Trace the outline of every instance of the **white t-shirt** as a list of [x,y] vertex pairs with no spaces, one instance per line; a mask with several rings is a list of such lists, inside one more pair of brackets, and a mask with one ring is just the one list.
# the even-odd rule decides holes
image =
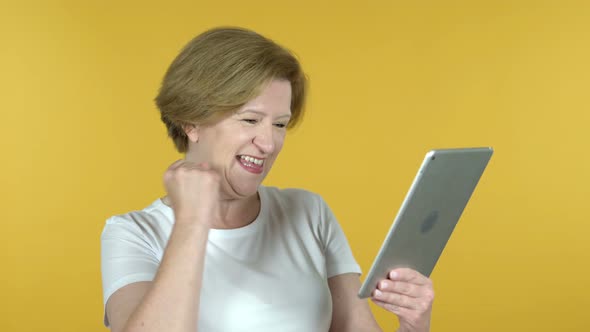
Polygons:
[[[331,323],[332,305],[327,279],[343,273],[361,273],[360,268],[355,260],[342,230],[329,208],[319,195],[296,189],[283,189],[261,186],[259,190],[261,205],[259,216],[250,224],[238,229],[212,229],[209,234],[206,252],[200,301],[199,332],[268,331],[328,331]],[[174,219],[173,210],[158,199],[146,209],[108,218],[101,237],[101,256],[104,305],[115,291],[128,284],[141,281],[153,281],[173,226]],[[105,313],[105,326],[109,324]]]

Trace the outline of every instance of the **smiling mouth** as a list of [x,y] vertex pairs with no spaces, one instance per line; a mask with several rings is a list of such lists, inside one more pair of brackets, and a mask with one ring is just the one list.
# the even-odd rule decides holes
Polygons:
[[243,162],[256,165],[261,166],[264,164],[264,159],[258,159],[254,157],[242,155],[240,155],[238,156],[241,162]]
[[243,155],[239,155],[235,158],[239,161],[240,165],[248,171],[252,173],[259,174],[263,172],[264,160],[265,159],[260,159],[250,156]]

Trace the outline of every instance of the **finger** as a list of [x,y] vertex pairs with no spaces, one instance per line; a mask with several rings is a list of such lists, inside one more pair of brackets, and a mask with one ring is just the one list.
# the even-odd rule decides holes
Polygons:
[[169,170],[173,170],[181,166],[184,161],[184,159],[180,159],[171,164],[168,168]]
[[386,310],[387,310],[395,314],[399,317],[403,318],[407,317],[410,313],[411,309],[406,308],[374,299],[370,299],[372,300],[372,302]]
[[373,292],[373,299],[395,306],[411,309],[417,309],[417,303],[416,299],[402,294],[396,293],[384,292],[377,289]]
[[196,165],[202,170],[210,170],[212,169],[211,165],[207,162],[202,162]]
[[407,308],[401,307],[377,300],[372,300],[375,304],[397,315],[401,325],[402,324],[413,327],[412,329],[428,331],[430,330],[430,313],[426,312],[421,313],[417,311]]
[[188,170],[196,169],[197,170],[207,171],[211,169],[211,165],[207,162],[203,162],[197,163],[185,160],[185,161],[177,166],[178,168],[182,168]]
[[419,286],[415,284],[407,282],[401,281],[382,280],[377,284],[377,288],[382,291],[402,294],[410,297],[417,298],[421,296],[425,293],[423,290],[423,286]]
[[403,281],[408,282],[419,285],[425,285],[430,284],[430,279],[426,277],[418,272],[412,269],[406,268],[399,268],[390,271],[388,275],[388,279],[395,281]]

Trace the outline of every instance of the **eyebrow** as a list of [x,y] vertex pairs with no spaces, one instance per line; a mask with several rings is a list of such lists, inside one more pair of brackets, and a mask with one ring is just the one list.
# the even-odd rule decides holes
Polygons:
[[[267,114],[263,112],[254,110],[243,110],[243,111],[236,113],[239,114],[250,113],[254,113],[259,115],[262,116],[267,116]],[[284,114],[277,117],[277,119],[288,118],[292,117],[290,113],[287,114]]]

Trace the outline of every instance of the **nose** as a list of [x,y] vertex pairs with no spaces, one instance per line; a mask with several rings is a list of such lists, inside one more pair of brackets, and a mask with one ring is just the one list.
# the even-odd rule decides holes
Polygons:
[[270,154],[274,151],[275,147],[272,125],[262,125],[256,133],[253,139],[253,144],[257,146],[260,151],[265,154]]

